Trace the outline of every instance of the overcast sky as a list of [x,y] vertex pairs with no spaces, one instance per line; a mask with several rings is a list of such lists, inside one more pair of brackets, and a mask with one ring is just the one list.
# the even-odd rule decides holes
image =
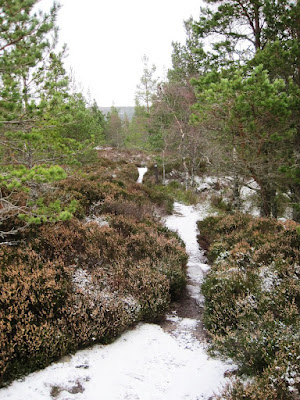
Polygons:
[[[171,64],[172,41],[185,42],[185,33],[183,22],[191,16],[198,20],[200,10],[201,0],[73,0],[58,0],[62,7],[59,13],[58,24],[60,28],[60,40],[68,45],[68,57],[66,61],[67,68],[71,66],[75,74],[76,80],[81,83],[85,91],[90,91],[91,97],[96,99],[99,106],[126,106],[134,105],[136,86],[139,82],[143,70],[142,57],[145,53],[149,58],[151,63],[156,65],[159,77],[163,77]],[[42,0],[40,4],[43,8],[52,3],[52,0]]]

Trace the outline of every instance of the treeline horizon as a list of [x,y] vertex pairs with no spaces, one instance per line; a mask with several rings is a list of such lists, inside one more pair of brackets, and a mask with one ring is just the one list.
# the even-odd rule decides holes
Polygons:
[[185,20],[186,44],[173,43],[172,62],[166,81],[158,81],[155,77],[156,67],[151,64],[147,56],[143,57],[144,70],[136,92],[136,105],[132,119],[120,117],[118,108],[113,106],[105,117],[96,102],[88,100],[77,89],[64,67],[65,47],[57,51],[58,38],[57,19],[59,7],[55,2],[48,13],[36,11],[37,0],[3,2],[0,47],[0,156],[2,171],[0,176],[1,192],[1,235],[5,237],[16,232],[9,222],[13,216],[23,225],[71,218],[75,204],[65,203],[45,204],[43,193],[54,182],[68,176],[74,168],[96,160],[95,147],[105,143],[116,147],[150,151],[156,153],[164,184],[166,165],[171,162],[183,171],[185,188],[194,188],[194,176],[203,172],[233,177],[232,205],[235,210],[240,208],[240,190],[244,184],[256,189],[261,216],[278,218],[286,207],[291,208],[294,221],[300,221],[300,179],[299,156],[300,142],[299,101],[299,2],[294,0],[272,1],[250,0],[246,6],[237,0],[219,1],[207,1],[207,7],[201,9],[199,20]]
[[[113,109],[109,123],[116,127],[106,134],[113,145],[146,149],[160,153],[162,168],[166,162],[176,159],[185,173],[187,187],[194,185],[194,175],[206,169],[209,173],[233,176],[234,180],[232,190],[234,207],[239,210],[241,186],[254,182],[251,188],[257,191],[260,215],[277,218],[286,206],[292,209],[293,219],[299,222],[300,182],[299,155],[300,144],[299,99],[299,1],[267,1],[250,0],[246,6],[235,0],[225,1],[206,1],[208,6],[201,9],[200,20],[185,20],[186,34],[186,44],[173,43],[172,64],[166,81],[160,83],[155,77],[156,66],[150,64],[148,57],[144,57],[144,72],[136,93],[136,110],[131,122],[126,121],[117,128],[117,112]],[[213,9],[210,4],[217,5]]]

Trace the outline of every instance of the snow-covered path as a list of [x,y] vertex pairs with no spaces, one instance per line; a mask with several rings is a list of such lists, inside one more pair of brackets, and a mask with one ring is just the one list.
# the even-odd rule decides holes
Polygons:
[[180,203],[174,203],[174,213],[165,220],[166,226],[173,231],[177,231],[184,242],[186,246],[186,250],[189,256],[188,265],[188,276],[189,280],[188,289],[190,295],[201,305],[203,301],[202,295],[200,293],[200,287],[205,273],[209,268],[203,255],[203,251],[200,250],[198,245],[197,238],[198,231],[196,223],[198,220],[203,219],[208,215],[208,205],[204,204],[199,204],[195,207],[191,206],[187,206]]
[[[76,354],[50,366],[43,370],[29,375],[21,381],[15,381],[10,387],[0,390],[0,400],[21,400],[25,399],[36,400],[103,400],[193,400],[208,399],[226,383],[225,372],[233,368],[232,364],[209,358],[205,350],[205,345],[197,340],[193,333],[199,323],[197,319],[181,317],[174,311],[166,317],[173,326],[172,332],[168,333],[158,325],[150,324],[140,324],[134,329],[124,334],[120,338],[110,345],[96,345],[91,348],[77,352]],[[185,242],[189,256],[188,272],[189,278],[188,292],[201,305],[202,300],[199,289],[203,276],[203,272],[208,268],[198,247],[196,236],[197,232],[196,221],[204,217],[206,212],[203,206],[197,208],[175,203],[175,214],[165,219],[165,224],[171,229],[176,230]]]

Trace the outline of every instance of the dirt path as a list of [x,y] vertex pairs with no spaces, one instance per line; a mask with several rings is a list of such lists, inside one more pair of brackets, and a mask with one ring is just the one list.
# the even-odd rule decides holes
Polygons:
[[188,324],[184,329],[178,330],[178,321],[186,320],[190,320],[190,327],[189,332],[195,339],[200,341],[205,346],[208,338],[203,325],[203,307],[198,305],[196,299],[192,298],[187,290],[186,290],[181,299],[177,302],[173,302],[169,313],[166,315],[166,319],[160,323],[160,325],[164,331],[176,337],[187,333],[188,328]]
[[[203,219],[208,213],[206,205],[199,205],[195,207],[191,206],[187,206],[175,202],[173,215],[165,218],[165,224],[172,230],[176,231],[185,242],[188,255],[189,256],[187,273],[188,277],[186,290],[182,297],[179,301],[173,303],[170,312],[166,317],[166,320],[161,323],[162,328],[169,333],[175,336],[186,334],[190,324],[190,330],[189,334],[206,345],[207,337],[203,323],[203,314],[204,300],[201,294],[200,289],[202,281],[209,267],[206,262],[203,252],[199,247],[197,241],[197,236],[198,232],[196,223],[199,219]],[[186,319],[186,325],[181,333],[178,328],[178,321]]]

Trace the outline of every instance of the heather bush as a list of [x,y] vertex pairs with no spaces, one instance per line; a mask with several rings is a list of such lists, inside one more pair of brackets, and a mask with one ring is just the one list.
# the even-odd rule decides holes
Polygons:
[[72,196],[72,198],[77,200],[80,205],[77,212],[76,217],[82,217],[88,214],[91,206],[96,202],[103,201],[106,196],[106,193],[101,186],[101,183],[96,181],[92,179],[86,179],[80,175],[76,177],[70,177],[63,181],[58,184],[61,190],[60,196]]
[[[153,215],[153,204],[141,186],[132,181],[127,182],[110,176],[112,168],[117,168],[115,163],[109,162],[107,167],[110,171],[105,171],[100,177],[94,169],[59,183],[58,191],[61,191],[61,197],[78,201],[77,219],[36,226],[24,232],[21,243],[13,247],[1,245],[0,283],[2,288],[0,308],[0,386],[23,374],[45,366],[67,353],[96,342],[107,343],[126,329],[139,321],[155,321],[165,313],[172,298],[179,297],[185,285],[186,265],[187,258],[182,241],[174,234],[157,222]],[[93,215],[89,219],[85,218],[89,212]]]
[[134,201],[122,200],[107,199],[101,207],[101,211],[104,213],[110,213],[116,215],[124,215],[128,217],[137,219],[138,220],[142,220],[150,217],[153,213],[153,207],[149,204],[143,204],[143,202]]
[[299,340],[295,347],[289,348],[288,358],[287,355],[287,351],[278,351],[274,363],[270,365],[263,371],[261,375],[256,376],[255,380],[249,381],[245,383],[240,379],[235,379],[217,399],[220,400],[238,400],[242,399],[249,400],[296,400],[299,398],[300,386],[299,347]]
[[136,183],[138,176],[137,167],[131,163],[123,161],[119,162],[114,162],[110,160],[105,160],[103,167],[103,159],[99,159],[100,163],[96,166],[86,168],[84,171],[68,178],[62,181],[57,184],[60,190],[57,195],[61,198],[67,197],[76,200],[78,204],[75,217],[82,218],[93,211],[100,213],[108,212],[117,214],[130,213],[135,217],[147,214],[153,214],[154,206],[159,207],[168,212],[172,212],[173,198],[169,193],[161,191],[159,186],[154,184],[147,185],[145,184],[141,185]]
[[300,347],[300,320],[299,316],[300,302],[299,264],[300,260],[300,237],[297,224],[290,221],[284,222],[263,218],[253,218],[248,215],[235,214],[224,217],[211,217],[198,223],[200,231],[199,241],[209,243],[208,258],[214,262],[201,287],[205,298],[204,322],[213,340],[211,350],[233,358],[239,367],[239,372],[253,378],[246,386],[238,379],[224,394],[224,399],[293,399],[295,395],[299,396],[299,382],[296,378],[299,374]]
[[169,283],[170,293],[172,299],[178,298],[184,289],[186,282],[186,270],[187,256],[183,248],[183,244],[177,235],[156,223],[148,221],[133,220],[122,216],[111,217],[111,226],[118,231],[123,238],[123,243],[125,247],[125,254],[129,263],[134,264],[142,259],[147,260],[152,269],[159,271],[162,275],[167,277]]
[[168,213],[170,214],[172,212],[173,208],[173,201],[174,197],[172,194],[172,196],[164,190],[160,190],[161,186],[153,184],[148,184],[150,185],[142,185],[141,189],[148,200],[160,207]]
[[61,321],[62,311],[67,301],[67,295],[70,290],[70,281],[68,273],[63,264],[58,258],[55,263],[46,261],[32,249],[18,249],[2,247],[0,251],[1,265],[1,290],[0,313],[1,334],[0,347],[0,361],[1,381],[13,376],[17,376],[34,368],[39,368],[45,366],[54,359],[65,353],[68,344],[65,340]]

